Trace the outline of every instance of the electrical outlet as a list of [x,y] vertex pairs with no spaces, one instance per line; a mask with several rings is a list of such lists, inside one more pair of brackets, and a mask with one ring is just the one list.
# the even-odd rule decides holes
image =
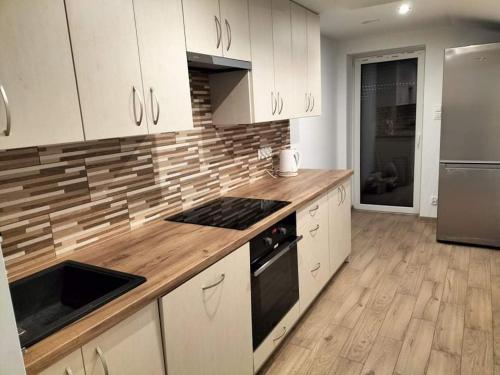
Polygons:
[[263,147],[258,150],[258,160],[262,160],[271,158],[272,156],[272,148],[270,147]]
[[438,205],[438,197],[436,196],[431,196],[431,205],[436,206]]

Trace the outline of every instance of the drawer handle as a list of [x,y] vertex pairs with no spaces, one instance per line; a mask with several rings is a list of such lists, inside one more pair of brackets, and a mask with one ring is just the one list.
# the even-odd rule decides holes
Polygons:
[[2,97],[5,107],[6,124],[6,128],[3,132],[5,136],[9,136],[11,131],[11,116],[9,102],[6,92],[3,86],[1,84],[0,87],[0,93]]
[[321,268],[321,264],[320,263],[316,263],[318,264],[309,272],[313,273]]
[[202,290],[207,290],[217,286],[223,282],[225,278],[225,274],[224,273],[220,275],[220,279],[216,282],[210,285],[202,287]]
[[73,375],[73,373],[70,367],[66,367],[65,371],[66,375]]
[[277,337],[273,339],[273,342],[275,342],[279,340],[284,337],[287,331],[287,327],[283,325],[281,334],[277,336]]
[[98,356],[104,370],[105,374],[105,375],[109,375],[109,370],[104,354],[102,350],[98,345],[96,348],[96,352]]
[[320,227],[318,223],[315,228],[314,228],[309,231],[312,236],[315,236]]
[[316,213],[319,208],[319,206],[320,205],[316,204],[317,205],[309,210],[310,215],[314,217]]

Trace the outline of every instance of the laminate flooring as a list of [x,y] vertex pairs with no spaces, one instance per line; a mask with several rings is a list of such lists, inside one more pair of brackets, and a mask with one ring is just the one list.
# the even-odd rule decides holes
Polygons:
[[263,367],[260,374],[349,375],[420,374],[439,375],[500,375],[500,251],[481,248],[436,243],[436,222],[423,221],[413,216],[353,211],[352,220],[352,262],[344,264],[324,289],[275,354]]

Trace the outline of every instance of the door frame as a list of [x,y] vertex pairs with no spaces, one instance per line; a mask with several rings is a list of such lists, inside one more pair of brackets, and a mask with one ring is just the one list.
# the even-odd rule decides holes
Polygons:
[[[354,59],[354,89],[353,108],[354,112],[353,117],[354,121],[353,128],[353,152],[354,182],[353,190],[354,194],[353,205],[356,209],[372,211],[414,214],[418,214],[420,210],[421,170],[422,148],[423,110],[424,79],[425,75],[425,50],[418,50],[418,51],[395,53],[358,58]],[[411,59],[417,58],[417,90],[415,142],[414,184],[413,207],[386,206],[382,205],[361,204],[360,183],[360,118],[361,104],[360,100],[361,90],[361,66],[365,64]]]

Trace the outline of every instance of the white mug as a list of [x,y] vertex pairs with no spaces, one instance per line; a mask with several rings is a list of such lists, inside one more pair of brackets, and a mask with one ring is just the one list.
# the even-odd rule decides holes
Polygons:
[[295,176],[298,174],[298,170],[300,166],[300,154],[297,150],[293,149],[287,149],[280,152],[280,165],[279,174],[282,176]]

